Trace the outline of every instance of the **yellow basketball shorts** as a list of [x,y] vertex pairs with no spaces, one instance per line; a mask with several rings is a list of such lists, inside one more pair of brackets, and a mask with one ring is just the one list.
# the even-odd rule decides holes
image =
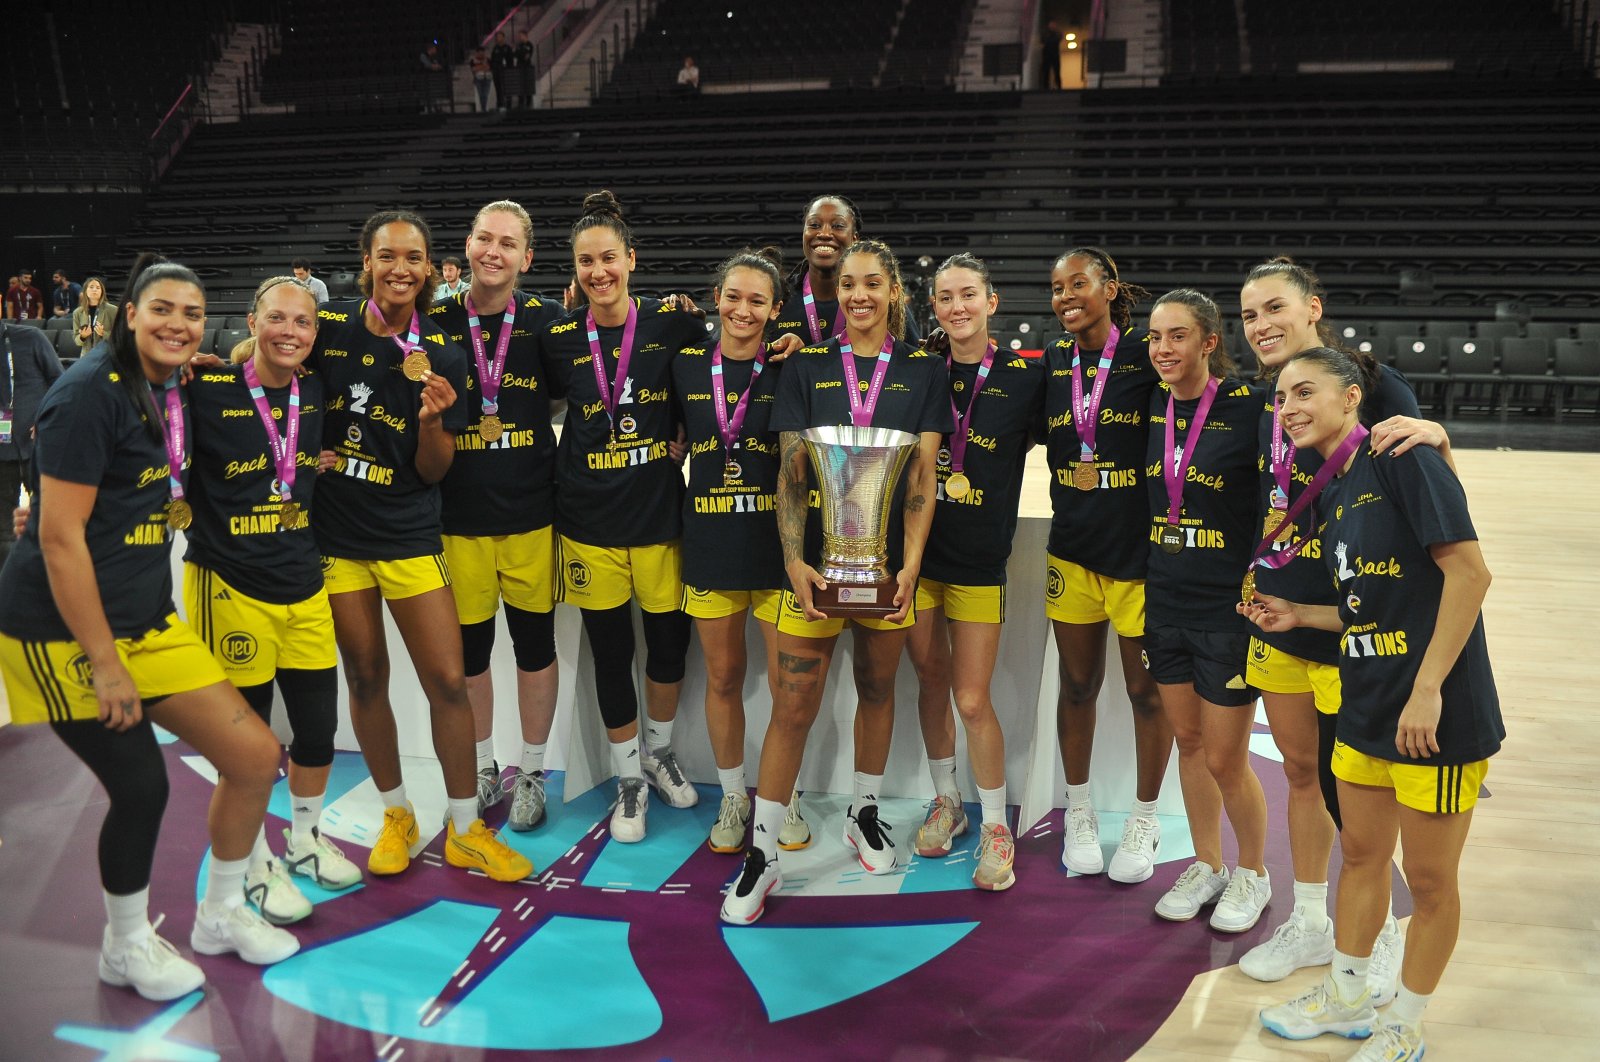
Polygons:
[[665,612],[677,610],[682,599],[681,566],[681,543],[677,540],[644,546],[622,547],[604,547],[579,542],[559,534],[557,563],[560,570],[559,598],[563,603],[593,610],[605,610],[617,607],[636,597],[642,609],[649,612]]
[[184,565],[184,604],[189,623],[234,685],[242,688],[271,682],[279,668],[318,670],[338,665],[331,609],[325,589],[301,601],[282,606],[252,598],[228,584],[218,573],[189,562]]
[[1005,586],[975,586],[945,583],[922,578],[917,585],[915,608],[920,612],[942,608],[948,620],[963,622],[998,624],[1003,623],[1005,610]]
[[494,536],[443,536],[443,547],[460,624],[469,625],[492,619],[497,613],[501,599],[514,608],[535,613],[548,613],[554,608],[554,532],[548,527],[518,534]]
[[756,619],[775,624],[779,614],[781,591],[775,590],[740,591],[736,590],[713,590],[694,587],[685,584],[681,607],[691,618],[708,620],[728,617],[753,608]]
[[849,621],[869,630],[895,630],[908,628],[914,624],[916,615],[916,604],[915,597],[903,623],[893,623],[884,618],[868,617],[856,617],[852,619],[834,618],[812,621],[806,619],[802,607],[792,591],[785,589],[782,594],[777,626],[779,632],[814,639],[823,639],[837,636]]
[[1341,701],[1341,688],[1338,667],[1303,659],[1275,648],[1253,636],[1250,641],[1246,675],[1249,684],[1264,692],[1278,694],[1313,694],[1318,713],[1333,715],[1338,713]]
[[1488,759],[1457,765],[1430,765],[1427,761],[1397,762],[1370,756],[1341,742],[1335,742],[1332,758],[1332,769],[1335,777],[1354,784],[1393,789],[1398,803],[1421,812],[1440,814],[1453,814],[1471,810],[1477,802],[1480,787],[1488,772]]
[[384,600],[398,600],[417,596],[452,585],[444,553],[394,560],[368,560],[334,557],[323,557],[323,569],[326,593],[330,595],[364,590],[376,587]]
[[1045,615],[1051,620],[1075,624],[1091,624],[1109,620],[1118,635],[1128,638],[1142,638],[1145,628],[1145,584],[1143,580],[1116,580],[1096,573],[1076,564],[1047,554]]

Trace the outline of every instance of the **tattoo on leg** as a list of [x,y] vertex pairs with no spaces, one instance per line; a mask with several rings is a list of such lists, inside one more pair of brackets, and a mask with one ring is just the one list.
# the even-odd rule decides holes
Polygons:
[[796,673],[815,674],[819,668],[821,662],[820,658],[800,656],[784,652],[780,650],[778,656],[780,670],[785,672]]

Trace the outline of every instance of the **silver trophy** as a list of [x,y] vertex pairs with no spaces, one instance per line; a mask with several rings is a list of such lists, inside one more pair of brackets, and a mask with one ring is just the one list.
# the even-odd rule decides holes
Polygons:
[[894,492],[907,462],[919,441],[916,435],[892,429],[845,426],[828,426],[809,429],[801,433],[820,487],[823,534],[823,552],[819,572],[829,585],[813,594],[814,608],[830,617],[885,616],[894,612],[895,578],[888,568],[887,534]]

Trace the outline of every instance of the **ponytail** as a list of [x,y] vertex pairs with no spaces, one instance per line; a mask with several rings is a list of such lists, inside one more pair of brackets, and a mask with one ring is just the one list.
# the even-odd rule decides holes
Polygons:
[[118,307],[107,342],[119,381],[139,415],[152,441],[163,442],[162,414],[157,408],[139,356],[135,338],[127,320],[127,308],[138,303],[139,299],[151,284],[161,280],[175,280],[193,285],[203,293],[205,288],[198,276],[190,269],[150,252],[138,256],[131,269],[126,287],[127,293],[124,304]]
[[1211,376],[1223,379],[1232,378],[1237,372],[1237,365],[1226,349],[1226,343],[1222,328],[1221,313],[1215,301],[1205,294],[1193,289],[1178,289],[1169,292],[1157,299],[1151,311],[1164,305],[1174,304],[1184,306],[1207,337],[1216,337],[1217,343],[1208,357],[1208,371]]
[[[840,257],[840,263],[853,254],[869,254],[877,258],[891,281],[891,292],[899,292],[891,295],[888,312],[888,331],[897,339],[904,339],[906,326],[906,302],[899,264],[895,256],[888,246],[881,241],[870,239],[859,239],[848,247]],[[840,313],[845,312],[841,301]]]

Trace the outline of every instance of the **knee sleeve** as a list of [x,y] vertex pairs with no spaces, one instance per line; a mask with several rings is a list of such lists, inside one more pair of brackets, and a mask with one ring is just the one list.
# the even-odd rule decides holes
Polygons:
[[271,724],[271,712],[273,700],[273,688],[272,681],[256,685],[239,688],[239,692],[256,715],[270,728]]
[[662,684],[674,684],[684,678],[691,625],[690,618],[682,610],[675,610],[659,613],[643,612],[643,625],[647,651],[646,674],[651,681]]
[[1318,712],[1317,718],[1318,726],[1318,775],[1325,806],[1337,829],[1342,830],[1342,821],[1338,797],[1337,782],[1332,770],[1332,760],[1337,724],[1337,716]]
[[479,623],[460,626],[463,648],[464,674],[468,677],[473,677],[483,674],[490,666],[492,651],[495,639],[495,621],[493,617]]
[[608,729],[618,729],[636,721],[639,712],[633,678],[634,639],[630,604],[625,604],[606,610],[582,609],[582,618],[594,660],[596,691],[603,722]]
[[512,639],[516,665],[519,670],[532,673],[542,671],[556,661],[554,635],[554,612],[528,612],[506,604],[504,610],[508,628]]
[[132,729],[121,733],[106,730],[97,720],[50,724],[55,732],[95,775],[107,792],[109,807],[100,832],[98,850],[102,886],[114,895],[129,895],[148,886],[162,817],[168,798],[168,783],[164,763],[148,716]]
[[279,669],[276,680],[283,694],[292,733],[289,755],[291,762],[299,766],[311,768],[329,766],[334,757],[334,738],[337,727],[337,668],[311,669]]

